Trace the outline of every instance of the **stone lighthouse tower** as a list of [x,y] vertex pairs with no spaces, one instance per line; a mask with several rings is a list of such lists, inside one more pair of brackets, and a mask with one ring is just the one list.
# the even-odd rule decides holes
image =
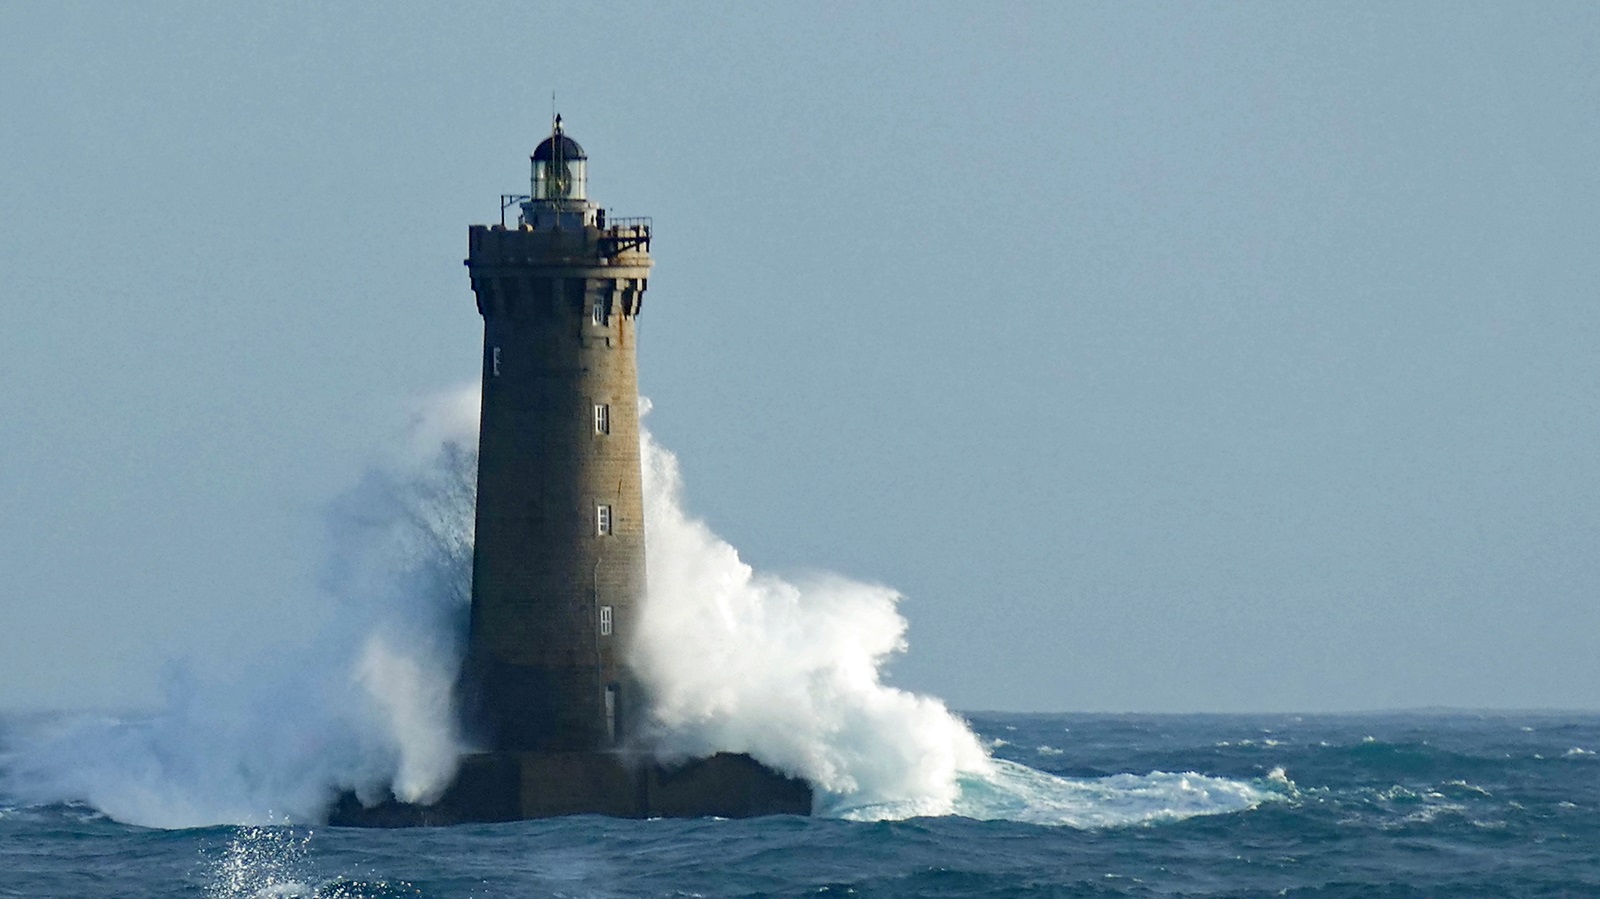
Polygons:
[[553,132],[532,154],[532,194],[522,202],[520,228],[472,226],[467,264],[484,326],[481,426],[470,635],[464,697],[470,736],[501,751],[595,752],[622,745],[637,698],[621,660],[645,592],[645,554],[635,345],[636,326],[650,268],[650,224],[644,220],[605,222],[604,211],[587,198],[587,155],[556,119]]
[[[462,757],[455,781],[434,805],[418,806],[392,801],[365,807],[352,793],[341,796],[330,813],[331,824],[392,826],[502,820],[585,813],[625,816],[738,816],[810,812],[811,789],[742,755],[725,753],[664,768],[653,762],[634,732],[645,701],[644,687],[630,676],[626,658],[647,593],[636,355],[637,323],[651,265],[649,219],[611,219],[588,198],[587,155],[556,118],[552,133],[533,151],[530,195],[503,195],[501,224],[469,227],[468,271],[484,329],[475,547],[468,646],[458,691],[463,730],[477,751]],[[518,223],[508,227],[504,213],[518,206]]]

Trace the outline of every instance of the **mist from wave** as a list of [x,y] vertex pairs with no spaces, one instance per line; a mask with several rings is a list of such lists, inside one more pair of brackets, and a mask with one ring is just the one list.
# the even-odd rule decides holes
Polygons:
[[[320,820],[334,794],[345,789],[373,801],[390,791],[406,801],[430,802],[451,782],[463,744],[451,704],[470,594],[478,391],[473,385],[422,403],[404,446],[330,506],[331,553],[324,585],[334,612],[318,640],[296,652],[242,660],[233,681],[201,680],[172,665],[159,710],[143,716],[44,716],[14,728],[0,757],[0,791],[21,804],[85,803],[122,822],[164,828]],[[1093,827],[1239,811],[1262,802],[1269,792],[1242,782],[1163,772],[1076,781],[992,758],[965,721],[938,700],[883,683],[883,664],[907,645],[894,589],[830,575],[796,581],[754,571],[729,544],[685,511],[677,459],[645,434],[643,441],[649,601],[630,656],[651,696],[642,742],[665,762],[723,751],[743,752],[817,786],[816,813],[861,820],[947,814]]]
[[131,715],[81,714],[33,717],[13,724],[0,757],[0,792],[22,803],[85,803],[122,822],[161,828],[319,820],[335,793],[348,789],[375,801],[392,789],[399,797],[426,803],[450,782],[462,744],[456,733],[450,693],[462,650],[462,623],[469,597],[461,572],[470,571],[474,485],[469,462],[477,414],[456,392],[421,403],[407,441],[328,506],[329,554],[322,585],[331,614],[315,640],[288,651],[244,648],[228,675],[195,676],[181,660],[169,663],[163,675],[162,698],[153,712]]

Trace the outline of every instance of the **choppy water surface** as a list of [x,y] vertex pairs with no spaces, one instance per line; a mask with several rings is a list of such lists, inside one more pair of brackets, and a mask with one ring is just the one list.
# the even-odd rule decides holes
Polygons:
[[415,444],[392,465],[377,467],[332,505],[328,623],[297,652],[241,651],[236,679],[172,676],[163,702],[144,716],[44,715],[0,717],[0,896],[377,897],[867,895],[902,896],[1469,896],[1600,895],[1600,716],[1404,714],[1327,717],[973,715],[969,724],[938,700],[886,684],[881,667],[906,644],[894,589],[827,575],[795,580],[756,571],[687,508],[674,456],[643,436],[650,592],[629,661],[651,693],[640,746],[666,759],[739,751],[817,786],[817,816],[739,821],[625,821],[590,817],[503,825],[384,832],[319,827],[328,799],[342,788],[425,800],[447,786],[462,748],[450,699],[464,639],[472,554],[477,391],[454,390],[419,414]]
[[861,895],[866,896],[1600,896],[1600,715],[1399,713],[1343,716],[1219,716],[971,715],[972,724],[1000,762],[991,776],[963,779],[955,815],[882,819],[894,809],[831,809],[833,817],[631,822],[590,817],[459,828],[371,831],[297,825],[158,830],[121,824],[86,806],[0,800],[0,896],[388,897]]

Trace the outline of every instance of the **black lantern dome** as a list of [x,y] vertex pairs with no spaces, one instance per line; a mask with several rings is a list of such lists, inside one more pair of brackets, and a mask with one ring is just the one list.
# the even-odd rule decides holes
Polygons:
[[558,131],[538,145],[532,156],[532,161],[551,161],[554,157],[569,161],[574,160],[586,160],[587,156],[580,144],[568,136]]
[[531,158],[533,171],[532,196],[534,201],[586,200],[586,168],[587,156],[581,145],[563,132],[561,117],[556,116],[552,134],[537,146]]

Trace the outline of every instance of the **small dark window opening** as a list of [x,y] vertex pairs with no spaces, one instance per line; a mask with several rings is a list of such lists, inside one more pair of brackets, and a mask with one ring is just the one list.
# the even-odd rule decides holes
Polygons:
[[620,701],[618,684],[613,683],[606,685],[604,699],[607,731],[608,737],[612,743],[618,742],[622,737],[619,719],[619,711]]

